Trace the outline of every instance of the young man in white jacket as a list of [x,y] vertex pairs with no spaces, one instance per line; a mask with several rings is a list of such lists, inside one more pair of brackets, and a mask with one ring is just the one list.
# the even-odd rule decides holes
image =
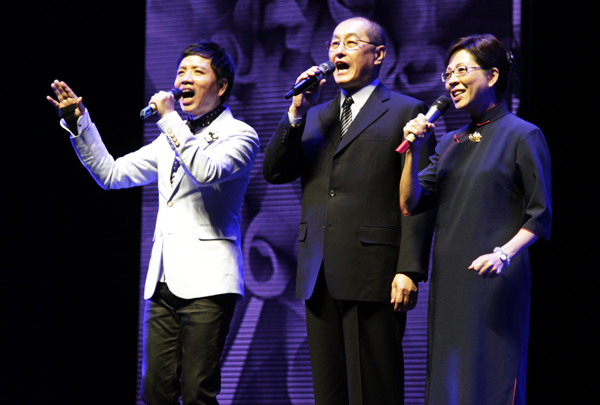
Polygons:
[[259,148],[259,139],[253,128],[234,118],[229,108],[223,104],[231,92],[235,70],[231,57],[217,43],[205,41],[188,46],[180,55],[174,86],[181,90],[180,106],[189,118],[185,122],[174,109],[176,100],[172,92],[159,91],[149,101],[160,117],[157,124],[161,132],[153,142],[116,160],[107,151],[87,109],[65,82],[54,81],[51,86],[57,98],[48,97],[48,101],[60,111],[62,126],[70,132],[72,143],[81,161],[103,189],[129,188],[158,181],[159,207],[151,257],[145,285],[144,354],[142,377],[142,397],[147,404],[176,405],[180,396],[185,404],[218,404],[216,397],[221,387],[220,359],[236,303],[243,295],[243,267],[241,246],[240,209],[252,166]]

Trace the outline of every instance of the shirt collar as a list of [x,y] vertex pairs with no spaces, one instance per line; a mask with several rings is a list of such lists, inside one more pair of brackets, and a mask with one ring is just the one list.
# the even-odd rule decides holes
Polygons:
[[365,104],[372,93],[379,84],[379,80],[375,78],[375,80],[365,86],[357,91],[351,94],[342,89],[341,94],[340,107],[348,95],[351,95],[354,103],[358,109],[362,109]]

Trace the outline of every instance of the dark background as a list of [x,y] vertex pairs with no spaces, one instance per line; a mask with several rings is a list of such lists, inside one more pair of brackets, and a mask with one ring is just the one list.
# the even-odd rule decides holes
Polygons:
[[[3,61],[10,71],[4,77],[6,97],[2,104],[5,127],[3,149],[3,227],[9,244],[3,243],[4,266],[2,330],[5,356],[0,403],[135,404],[138,313],[141,190],[135,189],[106,193],[99,188],[79,163],[66,133],[58,125],[58,115],[45,99],[53,79],[65,80],[82,97],[112,154],[118,157],[142,146],[142,123],[137,117],[143,104],[145,1],[135,0],[116,2],[93,0],[80,4],[62,1],[17,10],[10,18]],[[598,323],[597,305],[592,292],[597,280],[598,264],[594,263],[597,235],[595,154],[598,144],[591,101],[597,79],[597,69],[594,65],[597,35],[592,35],[591,9],[553,8],[541,0],[523,0],[523,54],[520,61],[523,87],[520,115],[543,129],[552,154],[554,214],[552,241],[532,247],[533,281],[528,395],[530,404],[582,404],[591,402],[598,361],[593,331]]]

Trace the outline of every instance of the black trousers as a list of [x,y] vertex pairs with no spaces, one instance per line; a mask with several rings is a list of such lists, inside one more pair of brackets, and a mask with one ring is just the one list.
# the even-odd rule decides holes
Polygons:
[[400,405],[404,403],[404,372],[402,346],[402,340],[406,323],[406,313],[393,311],[393,304],[380,302],[342,301],[333,298],[327,288],[322,267],[313,294],[306,302],[306,317],[313,383],[316,405]]
[[221,388],[221,378],[220,359],[237,300],[237,294],[227,294],[195,299],[182,299],[172,294],[165,283],[158,283],[156,291],[152,298],[146,302],[144,321],[142,383],[142,398],[147,405],[178,405],[180,395],[184,405],[211,405],[218,404],[216,397]]

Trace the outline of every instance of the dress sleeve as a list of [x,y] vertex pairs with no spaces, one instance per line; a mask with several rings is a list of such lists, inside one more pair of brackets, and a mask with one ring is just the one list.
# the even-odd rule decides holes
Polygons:
[[436,207],[436,174],[438,165],[440,144],[438,144],[435,149],[435,153],[429,157],[429,165],[419,172],[419,182],[421,189],[421,198],[411,213],[412,216],[432,209]]
[[551,196],[551,160],[549,150],[543,134],[537,127],[531,131],[527,132],[520,138],[516,155],[517,169],[522,180],[525,202],[525,215],[523,228],[547,240],[550,238],[552,217]]

